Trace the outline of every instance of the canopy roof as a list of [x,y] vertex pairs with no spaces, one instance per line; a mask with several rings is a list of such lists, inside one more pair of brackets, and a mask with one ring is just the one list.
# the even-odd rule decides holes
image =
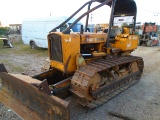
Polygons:
[[[134,0],[116,0],[115,9],[114,11],[114,15],[119,15],[123,14],[128,15],[135,15],[137,13],[137,9],[136,4]],[[110,0],[110,1],[107,5],[111,6],[113,0]],[[97,0],[97,1],[102,3],[103,2],[107,0]]]

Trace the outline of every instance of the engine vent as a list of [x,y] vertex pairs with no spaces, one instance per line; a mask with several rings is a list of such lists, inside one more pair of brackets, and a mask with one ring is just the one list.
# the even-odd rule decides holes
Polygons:
[[52,36],[51,34],[49,38],[50,44],[50,50],[51,56],[50,54],[50,59],[53,60],[60,62],[63,62],[62,53],[62,47],[61,36],[57,34],[52,34]]

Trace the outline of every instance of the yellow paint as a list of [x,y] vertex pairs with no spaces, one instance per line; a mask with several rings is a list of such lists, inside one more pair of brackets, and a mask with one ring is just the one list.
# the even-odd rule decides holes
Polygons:
[[120,35],[117,35],[115,39],[116,39],[116,40],[115,44],[112,44],[112,46],[115,46],[113,47],[118,48],[122,50],[123,51],[129,50],[133,50],[137,48],[138,42],[138,36],[136,35],[122,34],[118,34]]
[[125,27],[124,30],[124,34],[130,34],[130,28]]
[[52,110],[57,114],[61,116],[62,116],[62,111],[56,106],[52,106]]
[[106,33],[85,33],[81,35],[82,40],[81,38],[81,44],[85,44],[96,43],[104,43],[106,41],[107,35]]
[[60,62],[52,60],[51,61],[51,65],[52,69],[53,67],[58,69],[62,71],[64,71],[64,64]]
[[[62,49],[63,63],[57,61],[51,60],[51,66],[52,68],[56,68],[64,72],[71,73],[69,72],[73,72],[77,69],[76,66],[76,59],[77,53],[80,53],[80,35],[77,33],[69,34],[57,33],[55,34],[59,34],[61,36],[62,44]],[[49,51],[50,53],[50,49],[49,47]],[[49,45],[50,47],[50,42]]]
[[[62,55],[63,62],[59,62],[54,60],[51,60],[51,67],[54,68],[55,68],[65,73],[71,73],[78,69],[79,63],[81,59],[77,62],[76,56],[79,54],[80,54],[80,46],[83,44],[93,44],[95,45],[97,54],[105,52],[108,54],[110,54],[109,50],[111,49],[107,48],[104,48],[104,45],[106,41],[107,35],[106,33],[83,33],[85,34],[76,33],[64,34],[60,32],[50,33],[52,34],[57,34],[61,36]],[[124,34],[120,34],[116,36],[115,40],[115,44],[111,44],[112,47],[121,49],[123,51],[131,51],[137,48],[138,42],[138,36],[136,35]],[[48,42],[49,46],[49,55],[51,54],[50,51],[50,42]],[[129,29],[126,29],[126,33],[129,32]],[[88,59],[84,61],[88,61],[93,58],[88,58],[90,59]],[[95,51],[93,50],[95,49],[91,48],[92,51]]]

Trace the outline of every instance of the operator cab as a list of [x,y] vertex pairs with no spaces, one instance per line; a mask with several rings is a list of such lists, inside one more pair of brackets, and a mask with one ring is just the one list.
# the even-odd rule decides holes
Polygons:
[[[113,26],[111,27],[110,34],[110,42],[114,43],[112,42],[114,42],[117,35],[122,34],[132,34],[133,30],[133,28],[134,16],[125,16],[121,15],[120,17],[114,17]],[[106,33],[108,33],[107,31]]]
[[[112,9],[111,13],[110,24],[108,32],[109,35],[107,39],[107,46],[109,46],[109,43],[114,43],[117,35],[120,34],[126,34],[130,35],[134,33],[135,29],[136,18],[137,8],[135,2],[131,0],[117,0],[115,4],[115,6],[114,5],[113,3],[112,5]],[[114,6],[115,8],[113,8]]]

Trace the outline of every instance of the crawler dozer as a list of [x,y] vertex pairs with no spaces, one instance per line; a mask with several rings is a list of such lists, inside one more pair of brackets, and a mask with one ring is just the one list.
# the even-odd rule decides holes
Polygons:
[[[134,0],[91,0],[83,5],[64,22],[52,30],[48,35],[48,49],[50,62],[50,66],[48,70],[32,77],[24,75],[7,73],[7,72],[3,64],[0,65],[0,76],[2,84],[2,88],[0,90],[0,98],[1,102],[10,108],[22,118],[25,119],[36,119],[40,120],[49,119],[66,120],[70,119],[70,103],[65,98],[72,96],[79,104],[92,109],[101,105],[120,93],[139,81],[142,75],[144,63],[142,58],[137,56],[132,56],[131,52],[137,48],[139,35],[135,35],[136,12],[137,12],[136,4]],[[104,30],[104,32],[91,33],[87,32],[88,21],[90,13],[99,8],[106,5],[111,7],[110,20],[108,30]],[[78,13],[86,6],[89,7],[87,11],[79,17],[69,26],[61,32],[56,32],[56,29],[63,28],[63,25]],[[80,20],[86,15],[86,22],[85,26],[81,25],[80,28],[80,32],[71,32],[70,29]],[[96,2],[100,3],[91,9],[91,4]],[[126,22],[127,18],[132,19],[131,22]],[[100,15],[105,15],[105,12],[98,15],[100,19]]]

